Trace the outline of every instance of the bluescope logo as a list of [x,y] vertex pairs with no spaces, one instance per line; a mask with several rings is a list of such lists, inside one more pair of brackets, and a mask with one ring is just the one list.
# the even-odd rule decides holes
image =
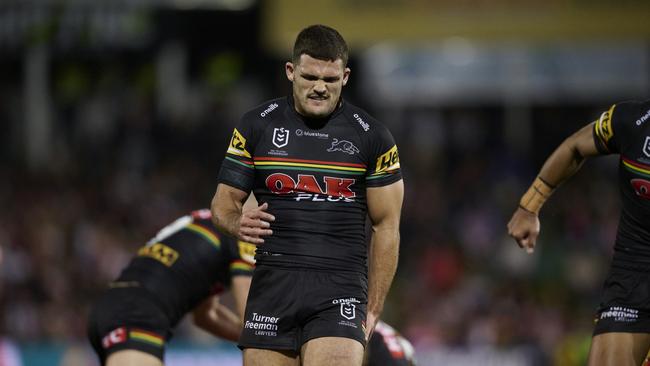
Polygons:
[[345,140],[339,140],[335,138],[334,137],[331,147],[326,150],[329,152],[334,152],[338,151],[353,155],[356,153],[359,153],[360,150],[353,144],[349,141]]
[[235,128],[233,132],[227,152],[234,155],[247,157],[251,159],[251,155],[246,149],[246,140],[240,132]]
[[375,173],[386,172],[390,172],[400,168],[399,156],[396,144],[389,150],[380,156],[377,160],[376,166]]
[[356,194],[351,188],[355,182],[355,179],[347,178],[329,177],[327,176],[323,177],[324,189],[321,186],[314,175],[299,174],[297,180],[287,174],[281,173],[275,173],[268,176],[265,181],[268,189],[275,194],[289,194],[296,193],[295,201],[332,202],[354,202]]
[[272,142],[276,147],[281,148],[287,145],[289,141],[289,130],[284,129],[286,128],[280,127],[282,128],[274,128]]

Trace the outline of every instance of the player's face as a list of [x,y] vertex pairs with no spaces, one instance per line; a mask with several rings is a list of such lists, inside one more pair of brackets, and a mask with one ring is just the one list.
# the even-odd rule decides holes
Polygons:
[[296,111],[304,116],[314,118],[320,118],[325,117],[332,113],[337,106],[343,86],[346,85],[350,73],[350,69],[344,66],[342,60],[331,61],[319,60],[303,53],[300,58],[298,63],[287,62],[285,66],[287,77],[293,84],[293,95]]

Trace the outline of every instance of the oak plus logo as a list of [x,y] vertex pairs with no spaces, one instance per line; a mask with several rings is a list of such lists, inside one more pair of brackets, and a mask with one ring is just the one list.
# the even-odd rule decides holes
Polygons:
[[295,201],[332,202],[355,202],[356,193],[351,188],[354,184],[356,180],[351,178],[344,178],[324,176],[322,179],[324,183],[324,189],[314,175],[303,174],[299,174],[297,181],[289,175],[282,173],[273,173],[266,178],[265,182],[268,189],[275,194],[289,194],[296,193]]
[[272,142],[276,147],[280,148],[284,147],[288,144],[289,140],[289,130],[282,127],[280,128],[274,128]]

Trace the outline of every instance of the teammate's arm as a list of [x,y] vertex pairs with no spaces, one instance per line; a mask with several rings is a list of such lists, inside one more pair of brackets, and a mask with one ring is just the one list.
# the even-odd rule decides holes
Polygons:
[[249,290],[252,278],[251,276],[241,275],[233,276],[232,281],[231,289],[234,300],[237,313],[239,317],[243,322],[244,316],[246,303]]
[[205,300],[193,310],[193,318],[194,324],[217,337],[237,342],[242,329],[242,323],[241,318],[228,308],[219,302],[218,296],[214,295]]
[[540,229],[540,224],[538,215],[541,208],[557,187],[580,169],[586,158],[600,154],[593,136],[594,122],[576,132],[561,143],[545,162],[537,177],[528,190],[521,198],[519,206],[514,213],[507,226],[509,235],[515,239],[518,245],[529,253],[533,252]]
[[368,279],[369,283],[368,294],[368,304],[366,324],[366,341],[370,337],[383,308],[384,302],[397,268],[400,236],[399,227],[404,190],[403,181],[401,180],[389,185],[381,187],[367,187],[367,200],[368,212],[372,225],[373,232],[369,249],[369,268]]
[[254,244],[260,244],[264,242],[262,236],[271,235],[270,222],[274,220],[274,216],[266,212],[268,204],[264,203],[263,205],[247,210],[242,210],[243,204],[249,195],[249,193],[222,183],[220,183],[212,200],[211,207],[213,222],[217,228],[232,235],[237,237],[241,240]]

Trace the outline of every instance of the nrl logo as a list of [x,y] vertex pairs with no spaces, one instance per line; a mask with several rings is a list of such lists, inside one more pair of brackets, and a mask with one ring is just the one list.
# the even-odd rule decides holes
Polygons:
[[650,157],[650,136],[647,136],[645,140],[645,142],[643,148],[643,152],[646,156]]
[[281,148],[287,145],[288,144],[289,136],[289,130],[285,130],[282,126],[282,128],[274,128],[272,142],[276,147]]
[[351,320],[355,318],[355,308],[356,308],[355,304],[351,303],[343,303],[343,302],[339,305],[341,305],[340,310],[341,315],[346,319]]
[[350,142],[346,140],[339,140],[335,138],[334,137],[331,147],[327,149],[327,152],[334,152],[338,151],[346,153],[352,155],[356,153],[359,153],[360,150]]

